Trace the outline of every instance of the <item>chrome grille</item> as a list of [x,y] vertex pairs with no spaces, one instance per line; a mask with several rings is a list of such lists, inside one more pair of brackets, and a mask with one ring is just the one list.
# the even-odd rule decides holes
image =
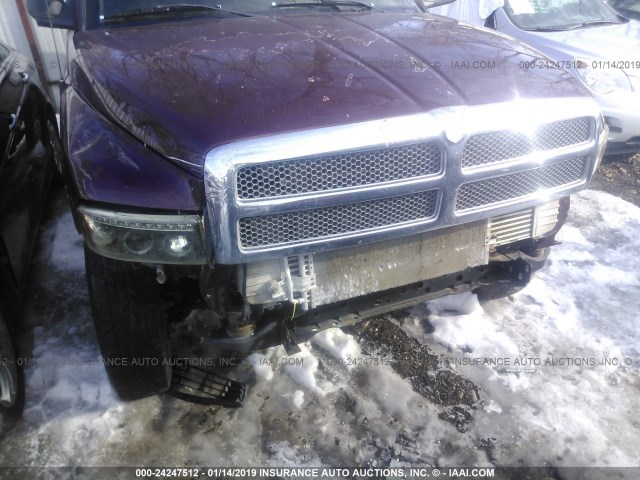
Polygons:
[[480,207],[486,206],[532,194],[539,190],[553,188],[568,185],[583,180],[587,157],[580,157],[554,164],[508,175],[468,183],[461,185],[458,191],[455,210],[458,212]]
[[434,175],[442,171],[443,151],[439,143],[430,141],[413,144],[354,152],[348,152],[247,166],[240,168],[236,174],[236,186],[238,198],[251,199],[275,197],[313,192],[318,192],[365,185],[369,185],[398,180]]
[[536,133],[536,142],[535,147],[539,150],[549,150],[582,144],[591,139],[591,120],[586,117],[574,119],[554,122],[541,126]]
[[[212,252],[217,263],[229,265],[308,254],[380,242],[455,225],[460,225],[538,207],[541,201],[558,199],[584,188],[606,143],[606,134],[598,120],[601,115],[596,102],[586,98],[551,98],[468,106],[452,106],[409,115],[294,131],[235,141],[215,147],[207,154],[204,167],[207,214],[205,223],[211,231]],[[455,132],[458,125],[463,125],[468,137],[458,144],[443,140]],[[534,221],[534,234],[538,235],[538,227],[551,228],[553,219],[552,215]],[[507,241],[512,233],[518,238],[527,232],[516,230],[498,234]],[[523,121],[530,123],[531,129],[520,128]]]
[[527,155],[531,152],[531,144],[528,138],[524,134],[510,131],[501,131],[478,134],[471,136],[464,147],[462,163],[464,168],[494,163]]
[[411,194],[343,205],[252,217],[239,218],[238,223],[240,242],[243,248],[261,247],[299,242],[364,231],[377,228],[430,219],[435,217],[437,211],[438,189]]
[[558,121],[539,126],[531,140],[523,133],[506,130],[476,134],[471,136],[465,145],[463,152],[462,163],[463,168],[468,168],[496,163],[530,154],[534,151],[544,151],[583,144],[591,139],[591,127],[592,121],[586,117]]

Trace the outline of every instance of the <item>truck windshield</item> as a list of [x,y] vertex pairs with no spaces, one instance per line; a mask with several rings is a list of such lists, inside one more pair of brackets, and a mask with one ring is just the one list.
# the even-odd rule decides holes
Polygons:
[[88,12],[95,26],[142,21],[163,21],[169,19],[208,16],[227,17],[257,15],[277,15],[321,13],[327,12],[334,13],[361,11],[420,12],[415,0],[286,0],[186,0],[182,2],[174,0],[88,0]]
[[524,30],[549,31],[559,31],[599,25],[623,23],[622,19],[601,0],[505,0],[504,10],[515,25]]

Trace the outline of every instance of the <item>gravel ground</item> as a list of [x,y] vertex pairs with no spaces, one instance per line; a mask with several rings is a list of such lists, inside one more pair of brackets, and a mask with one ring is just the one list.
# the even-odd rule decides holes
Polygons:
[[619,197],[640,207],[640,152],[634,156],[618,156],[606,158],[594,176],[591,183],[591,188],[603,191]]

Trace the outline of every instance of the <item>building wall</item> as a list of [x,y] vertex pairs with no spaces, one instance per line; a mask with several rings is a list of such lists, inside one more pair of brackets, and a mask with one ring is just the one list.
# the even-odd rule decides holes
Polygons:
[[[39,66],[47,79],[49,93],[54,104],[57,108],[59,104],[59,92],[58,83],[61,78],[58,62],[59,57],[63,75],[65,74],[67,65],[66,46],[67,31],[42,27],[38,27],[33,19],[29,18],[30,24],[33,30],[42,62]],[[25,0],[0,0],[0,41],[19,51],[30,58],[35,63],[16,2],[25,2]],[[57,45],[58,56],[56,53]]]
[[26,54],[29,50],[27,38],[21,23],[19,14],[14,0],[0,0],[0,41]]

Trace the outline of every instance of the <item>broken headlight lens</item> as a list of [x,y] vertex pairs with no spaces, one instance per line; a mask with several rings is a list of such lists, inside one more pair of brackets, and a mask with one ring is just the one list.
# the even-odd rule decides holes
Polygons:
[[120,260],[159,264],[205,264],[206,260],[203,244],[203,231],[201,219],[198,215],[164,215],[127,213],[80,206],[79,210],[85,240],[91,249],[101,255]]

